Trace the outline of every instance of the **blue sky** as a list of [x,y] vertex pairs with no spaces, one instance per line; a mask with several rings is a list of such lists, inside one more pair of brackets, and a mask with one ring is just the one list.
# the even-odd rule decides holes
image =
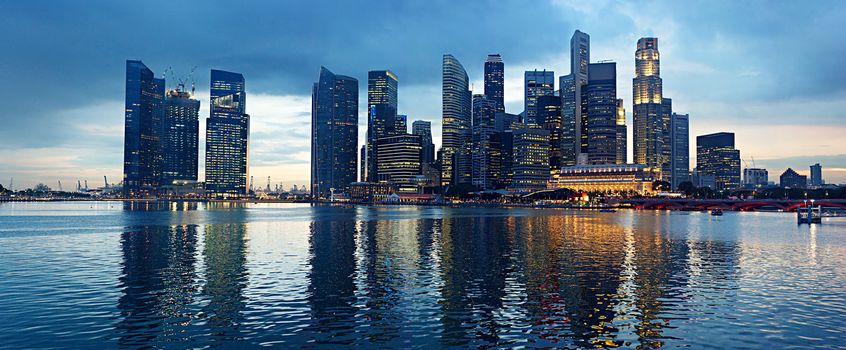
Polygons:
[[[13,176],[16,188],[43,183],[75,184],[78,179],[100,184],[104,174],[116,183],[122,174],[124,60],[141,59],[160,76],[170,66],[179,76],[197,67],[195,74],[203,119],[208,113],[208,80],[211,67],[244,73],[249,93],[247,111],[252,116],[251,173],[261,185],[268,176],[286,186],[307,184],[311,85],[318,77],[320,66],[360,79],[360,99],[365,102],[367,70],[392,69],[399,77],[399,112],[413,119],[432,120],[436,143],[440,142],[440,66],[442,53],[450,53],[461,60],[480,93],[484,60],[489,53],[501,53],[506,64],[506,111],[518,114],[522,109],[522,73],[533,68],[554,70],[557,76],[569,73],[569,39],[576,28],[591,34],[592,60],[615,60],[618,65],[618,96],[624,99],[631,119],[631,83],[636,39],[645,36],[658,36],[665,96],[673,98],[674,111],[691,114],[691,135],[734,130],[743,159],[769,169],[772,181],[788,166],[807,173],[809,164],[821,163],[828,182],[846,182],[846,76],[842,18],[846,18],[846,3],[839,1],[742,1],[629,2],[625,1],[366,1],[287,1],[234,3],[221,1],[190,2],[30,1],[0,4],[0,44],[4,49],[0,59],[0,126],[0,183],[6,185]],[[361,111],[360,132],[363,141],[365,113]]]

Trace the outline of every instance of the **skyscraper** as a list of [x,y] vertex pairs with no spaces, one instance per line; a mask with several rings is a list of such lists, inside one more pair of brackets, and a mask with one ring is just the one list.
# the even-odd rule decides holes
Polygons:
[[588,152],[588,139],[586,131],[587,126],[586,107],[582,103],[583,97],[582,87],[588,83],[589,75],[590,49],[590,36],[576,29],[571,39],[570,43],[571,69],[570,73],[572,81],[573,100],[570,107],[572,110],[566,112],[572,115],[575,125],[575,152],[573,160],[573,164],[577,163],[579,158],[587,158],[580,155]]
[[496,151],[497,147],[492,144],[492,139],[495,132],[495,116],[498,102],[488,99],[486,95],[476,94],[472,99],[472,184],[480,189],[490,189],[494,188],[494,184],[499,175],[499,161],[500,155]]
[[489,54],[484,65],[484,95],[490,100],[494,101],[496,104],[496,112],[504,112],[504,64],[500,55],[498,54]]
[[822,169],[821,164],[817,163],[810,166],[810,172],[809,185],[812,187],[816,187],[823,186],[824,182],[822,176]]
[[564,76],[561,76],[559,80],[560,93],[562,109],[561,138],[561,162],[562,166],[572,166],[577,164],[577,155],[581,150],[581,119],[576,117],[581,114],[577,112],[577,106],[581,106],[581,95],[577,95],[577,90],[581,92],[581,86],[577,87],[575,76],[572,74]]
[[445,54],[443,58],[442,93],[442,107],[443,111],[441,161],[441,180],[442,186],[461,183],[470,183],[471,175],[471,165],[469,148],[472,142],[471,119],[471,93],[469,89],[469,81],[466,71],[458,60],[450,54]]
[[588,83],[582,87],[582,103],[586,108],[586,127],[585,132],[588,139],[588,160],[590,164],[614,164],[617,160],[617,107],[616,84],[616,63],[612,62],[589,64],[589,76]]
[[327,198],[331,196],[333,189],[338,192],[347,190],[350,183],[355,182],[358,162],[357,152],[358,140],[358,80],[349,76],[336,75],[322,66],[318,82],[314,84],[312,96],[311,185],[311,195],[315,198]]
[[673,147],[671,129],[671,120],[673,112],[672,103],[672,99],[665,97],[662,100],[660,118],[659,124],[660,123],[662,142],[662,147],[659,159],[659,164],[661,164],[662,180],[664,181],[671,182],[672,170],[672,161]]
[[178,180],[197,181],[198,177],[198,153],[199,115],[200,101],[192,98],[192,94],[184,90],[184,85],[179,85],[176,89],[168,91],[165,101],[165,109],[161,132],[162,154],[163,161],[162,166],[162,185],[168,185]]
[[635,56],[635,77],[633,81],[633,118],[634,124],[633,139],[634,163],[643,164],[653,168],[662,168],[666,160],[663,155],[666,134],[662,117],[663,112],[662,105],[662,81],[660,77],[658,42],[657,38],[642,38],[638,41]]
[[412,123],[412,134],[420,137],[422,150],[421,160],[421,164],[426,165],[434,163],[435,159],[435,147],[432,140],[431,125],[430,121],[417,120]]
[[549,152],[549,164],[552,177],[556,177],[562,166],[561,147],[561,137],[562,133],[561,120],[561,97],[552,95],[538,96],[536,107],[536,117],[543,129],[549,131],[550,135],[549,143],[550,147]]
[[545,70],[541,71],[533,70],[535,71],[526,71],[524,75],[524,110],[526,118],[526,122],[537,125],[541,124],[537,119],[536,112],[537,114],[537,100],[539,96],[550,96],[554,95],[554,90],[555,82],[554,72]]
[[406,115],[397,115],[397,117],[395,127],[395,134],[399,135],[408,133],[408,116]]
[[617,146],[616,157],[616,164],[625,164],[628,162],[627,155],[627,137],[626,116],[624,104],[624,99],[617,99],[616,106],[616,142]]
[[417,185],[414,181],[416,176],[421,174],[421,166],[420,162],[421,154],[420,137],[416,135],[403,134],[383,137],[377,141],[377,159],[376,163],[378,167],[380,181],[391,183],[396,185],[399,190],[403,192],[415,192],[417,189]]
[[210,107],[210,113],[206,125],[206,147],[205,164],[206,190],[209,194],[219,197],[239,197],[247,194],[249,174],[248,144],[249,140],[249,115],[245,113],[246,98],[244,78],[242,74],[218,70],[211,70]]
[[697,171],[702,175],[709,175],[714,177],[715,181],[716,190],[726,190],[738,187],[740,183],[740,152],[734,148],[734,133],[724,132],[697,136],[697,152],[696,165]]
[[678,189],[678,185],[686,181],[690,181],[689,156],[689,114],[680,114],[672,113],[670,120],[670,137],[671,151],[668,182],[670,182],[673,189]]
[[165,80],[155,78],[153,72],[139,60],[126,60],[126,66],[124,165],[124,195],[129,197],[142,195],[150,193],[160,184],[162,156],[160,142],[161,120],[164,112],[163,103],[165,88]]
[[549,162],[549,131],[540,128],[536,126],[528,126],[518,128],[513,131],[513,153],[514,161],[512,167],[513,172],[512,187],[518,190],[530,190],[541,189],[546,187],[550,177]]
[[367,142],[367,181],[373,182],[378,181],[378,168],[376,163],[377,155],[376,143],[378,139],[397,134],[397,107],[398,101],[397,96],[398,84],[398,80],[395,74],[389,70],[382,70],[368,72],[368,119]]

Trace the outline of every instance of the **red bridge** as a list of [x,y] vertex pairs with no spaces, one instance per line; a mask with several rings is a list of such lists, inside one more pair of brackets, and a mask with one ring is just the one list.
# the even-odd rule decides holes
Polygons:
[[[716,209],[736,211],[754,211],[763,209],[778,210],[789,212],[797,211],[795,209],[807,203],[802,200],[788,200],[766,199],[741,200],[721,199],[686,199],[645,198],[641,199],[617,199],[609,200],[607,203],[622,206],[629,206],[637,209],[654,210],[705,210]],[[836,208],[846,210],[846,200],[840,199],[823,199],[814,201],[814,206],[820,206],[826,208]]]

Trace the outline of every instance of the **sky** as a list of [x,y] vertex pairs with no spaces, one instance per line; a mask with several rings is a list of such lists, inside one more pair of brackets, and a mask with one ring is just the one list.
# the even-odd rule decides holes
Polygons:
[[[576,28],[591,35],[591,61],[610,60],[617,62],[618,98],[624,98],[631,136],[631,103],[635,45],[640,37],[658,37],[665,97],[672,97],[674,112],[691,114],[691,169],[695,164],[695,135],[724,131],[736,132],[736,144],[746,165],[767,168],[772,182],[789,166],[806,175],[810,164],[821,163],[827,183],[846,183],[846,41],[842,38],[846,1],[614,1],[610,0],[496,1],[246,1],[235,6],[232,1],[145,1],[141,2],[38,0],[0,2],[0,103],[0,184],[7,187],[13,177],[15,190],[43,183],[55,188],[60,180],[67,191],[81,179],[100,187],[104,174],[114,184],[122,177],[125,76],[125,60],[140,59],[160,77],[169,67],[175,77],[186,76],[193,68],[200,108],[202,136],[207,115],[210,68],[240,72],[246,77],[247,111],[251,116],[251,172],[257,186],[265,186],[269,175],[273,184],[308,185],[311,87],[322,67],[360,80],[359,142],[364,141],[367,71],[389,69],[399,76],[399,113],[409,115],[409,125],[415,120],[431,120],[436,145],[441,143],[441,58],[450,52],[464,64],[476,93],[481,93],[483,64],[489,53],[501,53],[506,66],[506,112],[517,114],[523,110],[523,71],[537,69],[553,70],[556,76],[569,74],[569,40]],[[176,84],[168,73],[169,88]]]

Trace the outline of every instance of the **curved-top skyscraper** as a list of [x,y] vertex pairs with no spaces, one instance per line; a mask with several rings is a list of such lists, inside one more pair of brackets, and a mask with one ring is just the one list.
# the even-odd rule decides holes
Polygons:
[[660,77],[658,42],[658,38],[642,38],[638,40],[635,56],[635,77],[633,81],[633,120],[634,124],[633,135],[633,144],[634,162],[656,168],[661,168],[667,161],[663,151],[669,125],[669,114],[665,118],[662,106],[662,81]]
[[469,78],[463,66],[456,58],[446,53],[443,58],[442,103],[442,141],[441,156],[442,168],[441,172],[442,176],[441,182],[443,186],[460,183],[470,183],[471,175],[471,162],[469,148],[472,140],[471,123],[471,93],[469,89]]

